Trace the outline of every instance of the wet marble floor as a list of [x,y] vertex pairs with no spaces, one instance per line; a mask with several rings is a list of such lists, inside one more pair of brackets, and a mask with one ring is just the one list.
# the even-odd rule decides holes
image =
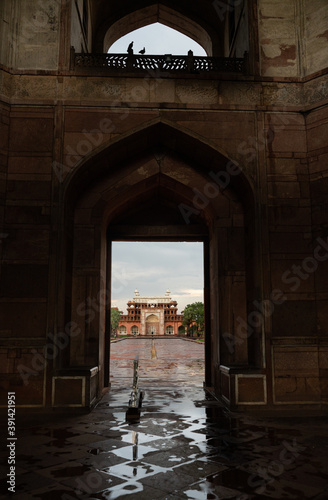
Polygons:
[[[160,345],[155,339],[156,357],[151,356],[152,344],[139,345],[141,363],[147,359],[148,368],[141,368],[140,387],[145,392],[140,421],[132,424],[126,422],[125,414],[130,393],[129,374],[130,366],[121,355],[121,350],[130,351],[130,360],[134,357],[137,344],[129,344],[133,340],[119,342],[112,347],[114,365],[121,370],[114,370],[111,389],[92,412],[88,414],[57,418],[50,421],[39,419],[20,423],[17,444],[17,464],[16,493],[12,498],[49,500],[94,499],[171,499],[221,499],[242,500],[263,499],[328,500],[328,430],[327,419],[316,417],[309,421],[301,418],[259,419],[228,413],[202,388],[201,356],[203,345],[183,341]],[[175,381],[173,367],[167,366],[167,380],[165,376],[165,364],[170,362],[161,358],[164,352],[168,354],[171,350],[171,363],[192,364],[189,360],[199,359],[199,368],[193,373],[193,368],[181,370]],[[6,492],[6,479],[1,480],[1,492]],[[1,469],[2,477],[7,473],[5,465]],[[6,451],[0,457],[6,460]]]
[[141,338],[136,337],[122,340],[111,345],[111,384],[118,383],[121,387],[125,384],[130,386],[133,375],[133,360],[137,354],[139,357],[139,375],[140,383],[144,383],[148,386],[151,381],[157,384],[179,384],[202,385],[204,378],[204,343],[180,338],[172,338],[168,337],[162,338]]

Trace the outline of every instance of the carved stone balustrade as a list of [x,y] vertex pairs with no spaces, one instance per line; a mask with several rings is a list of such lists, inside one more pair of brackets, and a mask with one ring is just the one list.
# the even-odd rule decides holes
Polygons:
[[71,65],[71,69],[77,70],[81,69],[92,68],[113,74],[120,72],[147,73],[156,76],[163,73],[172,74],[196,74],[221,73],[248,74],[248,58],[246,52],[243,58],[208,57],[194,56],[191,51],[187,56],[183,55],[174,55],[170,54],[162,55],[146,55],[112,54],[108,53],[100,54],[94,54],[76,53],[72,48]]

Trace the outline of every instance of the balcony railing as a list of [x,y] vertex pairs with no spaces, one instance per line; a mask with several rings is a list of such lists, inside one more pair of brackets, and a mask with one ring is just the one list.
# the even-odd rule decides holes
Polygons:
[[205,57],[196,56],[190,51],[187,56],[166,54],[167,55],[145,55],[123,54],[94,54],[76,53],[72,48],[72,69],[81,69],[90,68],[115,74],[117,72],[139,72],[157,75],[158,73],[195,74],[221,73],[248,74],[248,62],[247,53],[241,58]]

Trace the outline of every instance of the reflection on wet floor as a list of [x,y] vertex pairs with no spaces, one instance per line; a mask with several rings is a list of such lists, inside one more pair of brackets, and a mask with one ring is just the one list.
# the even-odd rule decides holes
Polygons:
[[204,343],[189,342],[178,338],[173,339],[171,338],[132,338],[112,344],[111,363],[111,384],[118,382],[122,385],[123,378],[129,384],[133,374],[133,365],[132,361],[138,353],[139,357],[139,380],[145,379],[146,380],[154,379],[157,384],[180,384],[186,382],[191,385],[201,385],[204,378]]
[[157,359],[157,353],[155,345],[155,341],[156,340],[152,339],[152,344],[151,359]]
[[[17,454],[17,499],[63,500],[80,499],[171,499],[218,499],[244,500],[263,499],[327,500],[328,427],[326,418],[313,418],[310,423],[301,419],[257,419],[235,414],[231,415],[202,388],[202,377],[195,377],[189,385],[189,377],[178,383],[164,385],[165,371],[157,384],[153,377],[141,379],[142,389],[145,393],[140,422],[131,425],[124,419],[131,386],[115,382],[111,390],[91,413],[58,419],[48,423],[42,422],[19,426]],[[190,357],[188,364],[193,355],[191,344],[186,344]],[[160,357],[161,349],[156,346],[157,362],[161,363]],[[1,492],[6,490],[5,479],[2,479]],[[179,355],[173,341],[174,357]],[[148,357],[152,356],[149,348]]]

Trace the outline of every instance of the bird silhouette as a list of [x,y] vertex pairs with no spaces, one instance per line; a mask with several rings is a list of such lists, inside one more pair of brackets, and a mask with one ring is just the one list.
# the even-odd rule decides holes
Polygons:
[[143,49],[138,52],[141,54],[145,54],[145,46]]
[[127,51],[130,55],[131,54],[133,53],[133,42],[134,44],[133,40],[129,45]]

